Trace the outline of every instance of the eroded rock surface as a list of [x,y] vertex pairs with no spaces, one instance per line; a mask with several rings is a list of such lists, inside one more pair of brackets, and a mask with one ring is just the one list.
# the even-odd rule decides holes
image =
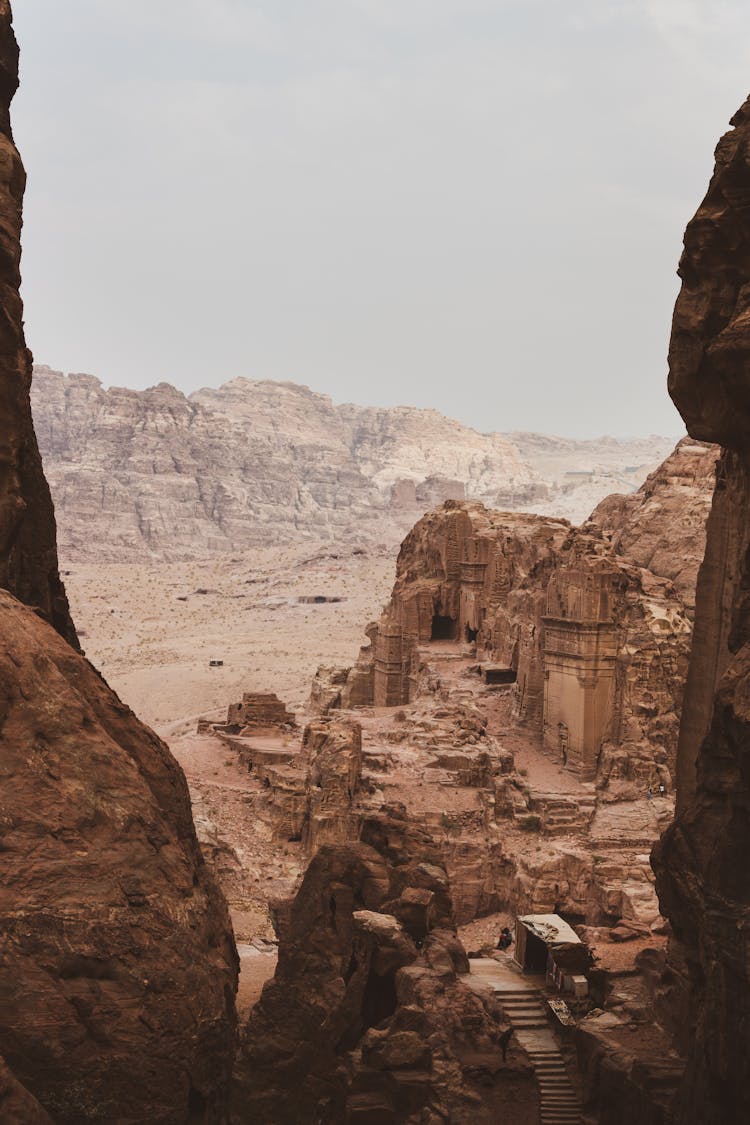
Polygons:
[[236,956],[225,906],[197,846],[185,779],[165,746],[115,698],[95,671],[47,625],[8,594],[0,593],[1,638],[0,769],[2,773],[0,877],[0,927],[4,936],[0,964],[0,1050],[16,1076],[58,1122],[111,1121],[183,1122],[200,1107],[198,1120],[221,1121],[224,1112],[233,1047]]
[[469,963],[453,928],[446,873],[439,867],[439,854],[427,834],[409,825],[397,811],[364,822],[361,843],[322,847],[313,859],[280,934],[279,967],[254,1010],[244,1036],[234,1108],[238,1121],[272,1121],[281,1125],[303,1122],[443,1121],[491,1124],[507,1113],[517,1122],[537,1121],[538,1097],[529,1065],[515,1048],[504,1063],[499,1042],[504,1026],[501,1009],[461,983]]
[[705,552],[706,524],[710,512],[717,461],[721,450],[715,445],[686,438],[679,443],[673,453],[653,472],[636,492],[608,497],[596,507],[590,518],[610,536],[616,552],[655,574],[672,581],[690,617],[694,615],[698,571]]
[[687,228],[679,272],[683,282],[675,308],[670,351],[670,391],[693,437],[723,445],[697,593],[695,634],[678,760],[678,818],[654,853],[660,900],[672,922],[675,937],[670,956],[674,971],[685,983],[690,1003],[685,1038],[690,1057],[676,1119],[688,1125],[742,1122],[750,1118],[750,975],[747,947],[750,901],[747,856],[750,845],[750,619],[748,609],[750,522],[750,233],[746,201],[750,195],[750,101],[732,118],[733,129],[722,137],[716,149],[716,167],[705,199]]
[[64,516],[61,545],[66,560],[176,559],[267,544],[268,538],[287,543],[307,538],[385,542],[395,548],[419,515],[448,499],[478,498],[495,507],[522,508],[537,502],[546,510],[582,517],[607,492],[636,487],[667,452],[670,442],[657,438],[633,442],[575,442],[545,437],[541,453],[532,435],[481,434],[435,411],[404,407],[385,409],[340,405],[297,384],[239,379],[186,396],[165,382],[144,391],[104,387],[93,375],[68,375],[37,367],[32,391],[35,423],[56,506]]

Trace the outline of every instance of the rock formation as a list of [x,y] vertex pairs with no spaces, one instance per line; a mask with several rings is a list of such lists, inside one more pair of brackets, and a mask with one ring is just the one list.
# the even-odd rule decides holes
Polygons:
[[[233,551],[248,547],[302,539],[367,539],[397,546],[409,528],[427,510],[449,499],[477,498],[494,507],[522,508],[536,502],[546,511],[583,513],[616,487],[633,489],[667,452],[669,443],[657,438],[636,442],[567,442],[548,439],[542,456],[527,435],[481,434],[433,411],[404,407],[381,409],[332,404],[331,399],[294,384],[235,379],[214,390],[199,391],[187,397],[166,382],[142,392],[117,388],[106,390],[93,375],[62,375],[37,366],[32,390],[35,424],[56,507],[64,515],[60,548],[67,560],[114,561],[191,557],[213,551]],[[564,452],[550,461],[549,445]]]
[[236,983],[235,956],[226,908],[206,868],[196,842],[185,779],[165,746],[116,699],[92,667],[31,611],[5,593],[0,593],[2,701],[0,705],[0,768],[3,777],[0,867],[3,891],[0,915],[3,943],[0,965],[0,1049],[12,1071],[58,1122],[140,1120],[166,1122],[222,1120],[233,1048],[233,996]]
[[617,554],[629,559],[640,567],[673,582],[689,616],[694,617],[697,575],[705,550],[706,524],[710,511],[719,447],[687,438],[679,443],[673,453],[653,472],[635,493],[609,496],[595,508],[590,519],[610,537]]
[[31,418],[29,395],[32,360],[24,339],[20,285],[20,240],[25,172],[13,139],[10,121],[10,104],[18,85],[18,49],[12,29],[9,0],[2,0],[0,7],[0,250],[0,415],[0,585],[40,611],[71,644],[77,644],[63,587],[58,576],[54,516],[48,487],[45,480]]
[[474,993],[460,981],[470,966],[453,927],[446,876],[429,835],[409,824],[397,808],[364,822],[360,844],[323,846],[312,860],[280,934],[279,964],[274,981],[267,985],[244,1034],[234,1108],[238,1121],[296,1125],[301,1122],[423,1122],[494,1123],[506,1114],[530,1125],[538,1119],[538,1097],[529,1064],[515,1051],[504,1064],[499,1042],[503,1029],[502,1009]]
[[683,282],[675,307],[670,352],[669,390],[693,437],[724,446],[717,470],[715,495],[707,529],[707,544],[697,588],[694,640],[681,730],[678,764],[678,817],[654,853],[660,900],[675,929],[670,958],[673,972],[684,981],[691,1001],[683,1038],[690,1055],[677,1115],[681,1125],[707,1125],[746,1121],[750,1116],[750,976],[747,933],[750,922],[750,889],[746,875],[748,868],[750,781],[750,618],[748,614],[748,547],[750,543],[750,383],[747,376],[750,345],[750,231],[746,202],[750,195],[750,100],[741,107],[716,149],[716,166],[706,197],[687,228],[679,272]]
[[84,1122],[222,1122],[226,1112],[235,1028],[236,955],[225,904],[198,848],[185,778],[166,747],[116,697],[74,647],[76,640],[56,566],[54,518],[32,431],[29,398],[30,357],[24,346],[18,268],[24,173],[9,131],[9,105],[17,85],[17,55],[8,0],[0,0],[0,246],[0,660],[0,1057],[0,1115],[4,1120],[79,1125]]
[[341,692],[342,705],[398,706],[417,698],[421,668],[420,647],[437,640],[472,643],[487,682],[513,684],[515,716],[543,732],[545,745],[583,779],[617,784],[635,782],[644,791],[649,783],[670,786],[677,750],[677,721],[690,637],[689,615],[671,581],[631,561],[623,542],[631,525],[624,523],[617,545],[593,523],[579,529],[542,517],[491,512],[476,504],[450,502],[418,523],[402,545],[392,600],[381,620],[367,629],[370,641]]

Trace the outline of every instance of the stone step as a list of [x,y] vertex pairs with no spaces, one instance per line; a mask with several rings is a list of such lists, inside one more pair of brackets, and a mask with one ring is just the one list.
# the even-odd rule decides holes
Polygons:
[[519,1014],[530,1013],[544,1013],[544,1007],[538,1003],[533,1004],[517,1001],[519,1002],[505,1002],[503,1006],[505,1010],[511,1012]]

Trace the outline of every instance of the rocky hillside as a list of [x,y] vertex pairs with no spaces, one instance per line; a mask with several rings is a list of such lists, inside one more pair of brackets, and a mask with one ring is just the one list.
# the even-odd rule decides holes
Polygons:
[[685,438],[635,493],[606,496],[589,518],[610,537],[618,555],[628,557],[639,566],[673,582],[691,619],[694,615],[697,575],[705,551],[706,523],[710,511],[720,447]]
[[186,396],[165,382],[145,391],[105,387],[91,375],[67,375],[37,366],[31,393],[35,425],[58,516],[61,552],[68,559],[124,561],[130,558],[185,558],[213,551],[230,551],[274,542],[353,536],[396,545],[418,517],[447,499],[478,499],[495,508],[524,509],[580,520],[609,492],[634,490],[669,451],[671,441],[656,437],[630,442],[579,442],[536,435],[481,434],[432,410],[403,407],[384,409],[335,404],[328,398],[296,384],[239,379]]

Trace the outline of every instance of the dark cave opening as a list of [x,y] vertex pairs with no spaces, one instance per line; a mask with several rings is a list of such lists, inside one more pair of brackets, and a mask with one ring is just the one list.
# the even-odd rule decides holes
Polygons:
[[453,617],[434,614],[432,621],[431,640],[435,641],[440,640],[456,640],[457,624]]
[[362,1001],[362,1020],[365,1028],[375,1027],[392,1016],[396,1009],[397,1003],[395,980],[395,972],[388,973],[382,976],[378,975],[371,969],[369,974]]

